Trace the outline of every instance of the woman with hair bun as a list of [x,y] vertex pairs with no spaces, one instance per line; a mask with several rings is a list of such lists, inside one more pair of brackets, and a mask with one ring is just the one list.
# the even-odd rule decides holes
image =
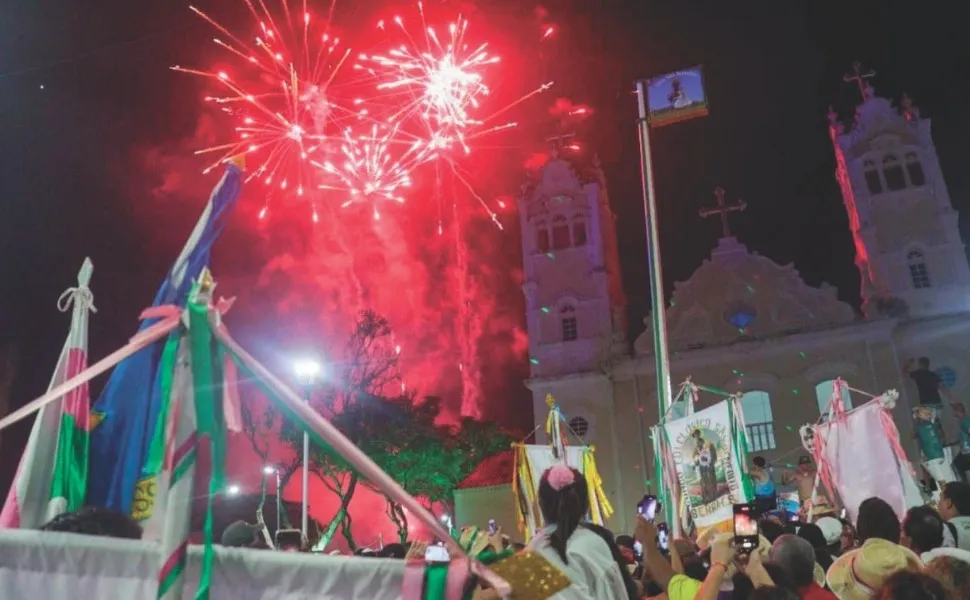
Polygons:
[[575,598],[613,600],[626,598],[635,600],[639,597],[636,586],[624,566],[624,561],[611,533],[604,528],[585,522],[589,509],[589,490],[585,478],[579,471],[563,465],[557,465],[546,470],[541,477],[538,492],[538,504],[547,525],[533,543],[533,548],[562,570],[574,584],[554,597],[558,599]]

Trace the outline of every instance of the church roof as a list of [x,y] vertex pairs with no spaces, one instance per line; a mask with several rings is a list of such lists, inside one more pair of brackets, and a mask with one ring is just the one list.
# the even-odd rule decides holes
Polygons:
[[898,108],[891,100],[875,95],[875,90],[870,85],[866,90],[866,96],[861,104],[857,106],[853,122],[847,132],[835,112],[830,112],[829,117],[837,142],[842,149],[851,155],[865,151],[870,141],[888,134],[896,136],[904,143],[917,143],[919,129],[929,126],[929,121],[921,118],[919,110],[905,94]]
[[515,457],[514,451],[510,449],[491,456],[483,460],[476,469],[457,485],[455,489],[467,489],[511,484],[513,478]]
[[546,157],[543,162],[533,165],[529,172],[529,180],[524,183],[520,192],[521,197],[526,198],[532,197],[536,190],[540,190],[549,195],[581,190],[586,184],[597,183],[604,187],[605,182],[599,162],[595,155],[591,157],[575,155],[563,156],[554,153],[550,156]]
[[[721,346],[754,339],[765,339],[808,331],[817,331],[849,324],[857,320],[852,306],[838,300],[836,288],[827,284],[817,288],[807,285],[792,264],[782,265],[751,251],[732,237],[721,238],[710,259],[704,261],[687,281],[676,283],[666,314],[669,347],[673,351],[688,351],[704,347]],[[652,326],[647,318],[647,330],[634,342],[637,354],[651,354],[653,350]]]

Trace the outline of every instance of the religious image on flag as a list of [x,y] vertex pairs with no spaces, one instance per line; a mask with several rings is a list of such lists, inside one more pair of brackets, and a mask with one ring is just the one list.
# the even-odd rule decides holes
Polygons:
[[[170,340],[161,340],[131,356],[115,367],[93,411],[96,424],[92,429],[89,479],[87,504],[108,507],[131,515],[137,520],[142,521],[152,517],[158,473],[167,415],[161,415],[168,401],[162,388],[170,386],[171,370],[160,369],[164,349],[173,347]],[[169,305],[184,308],[193,283],[208,264],[212,247],[222,232],[240,192],[243,180],[243,164],[240,156],[228,164],[224,175],[215,187],[197,224],[154,299],[153,307]],[[156,323],[159,319],[145,319],[141,325],[140,332]]]
[[664,441],[672,458],[676,479],[693,523],[700,535],[712,526],[721,531],[728,531],[731,525],[733,504],[747,502],[752,499],[746,483],[747,479],[744,472],[744,458],[746,451],[741,440],[744,430],[736,399],[731,398],[677,420],[669,421],[662,425]]
[[[39,410],[13,482],[0,514],[0,528],[38,528],[60,514],[77,510],[84,505],[87,482],[90,422],[90,401],[88,386],[84,384]],[[72,378],[87,368],[88,312],[95,312],[92,295],[88,285],[94,268],[90,259],[85,259],[78,275],[77,287],[68,288],[56,304],[61,312],[73,311],[69,332],[48,390]]]

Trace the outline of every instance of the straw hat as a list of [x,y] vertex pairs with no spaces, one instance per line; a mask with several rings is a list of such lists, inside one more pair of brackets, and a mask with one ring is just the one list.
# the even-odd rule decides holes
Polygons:
[[865,600],[872,597],[890,576],[901,570],[919,570],[922,565],[918,556],[907,548],[882,539],[873,538],[866,541],[861,548],[842,554],[830,567],[827,574],[827,582],[834,594],[842,600]]

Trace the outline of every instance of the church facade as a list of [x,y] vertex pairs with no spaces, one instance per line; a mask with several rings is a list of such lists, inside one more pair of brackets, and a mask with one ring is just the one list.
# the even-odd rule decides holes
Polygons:
[[[837,165],[835,174],[850,221],[861,278],[862,315],[837,298],[836,288],[807,286],[792,265],[782,265],[748,250],[742,242],[727,234],[688,281],[676,283],[666,313],[674,391],[688,377],[700,385],[740,394],[752,451],[779,465],[796,462],[802,453],[798,428],[819,418],[838,377],[858,391],[849,393],[846,406],[855,406],[890,388],[901,392],[895,416],[905,446],[915,460],[915,449],[910,445],[911,408],[920,402],[916,387],[904,366],[909,358],[925,357],[956,401],[970,389],[970,370],[965,359],[970,329],[970,268],[930,132],[930,123],[904,98],[899,109],[867,87],[852,126],[846,129],[830,114],[830,132]],[[594,447],[604,484],[616,511],[611,526],[617,532],[633,531],[636,503],[654,486],[651,428],[659,420],[651,326],[630,345],[626,339],[626,302],[620,277],[613,216],[602,171],[577,173],[567,161],[554,157],[520,198],[527,319],[532,373],[529,380],[536,423],[546,418],[546,394],[553,394],[574,431]],[[702,392],[697,409],[721,399]]]

